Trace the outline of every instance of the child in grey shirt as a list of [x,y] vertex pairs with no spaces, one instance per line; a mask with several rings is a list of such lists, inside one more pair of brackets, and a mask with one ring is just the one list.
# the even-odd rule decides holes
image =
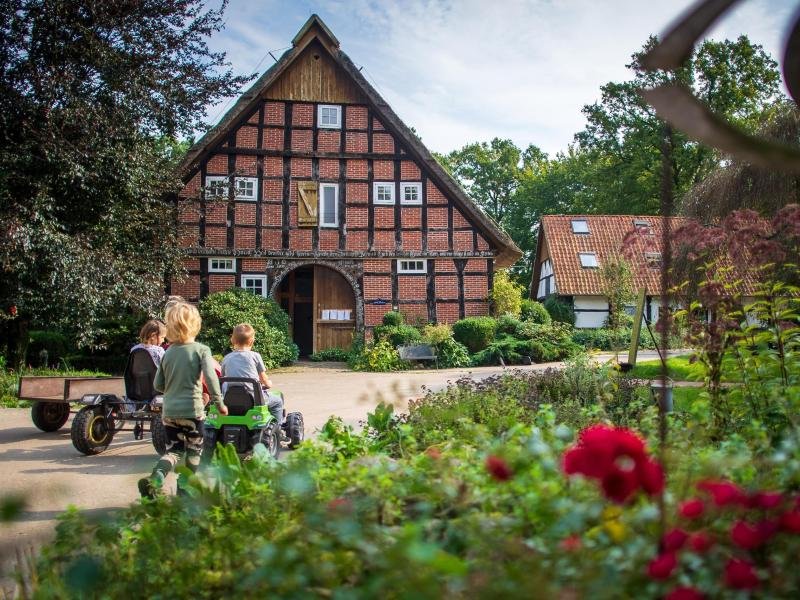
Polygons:
[[[222,362],[222,377],[238,377],[249,378],[259,381],[262,386],[269,411],[275,418],[279,425],[283,422],[283,400],[280,395],[268,393],[268,388],[272,387],[272,383],[267,375],[263,359],[259,353],[252,350],[255,338],[254,328],[248,323],[241,323],[234,328],[231,338],[232,352],[225,356]],[[223,384],[223,393],[224,395],[228,384]],[[251,384],[244,384],[251,390]]]

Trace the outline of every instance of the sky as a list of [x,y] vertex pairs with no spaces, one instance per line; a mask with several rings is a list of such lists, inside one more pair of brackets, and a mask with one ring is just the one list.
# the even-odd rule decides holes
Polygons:
[[[565,150],[586,123],[581,108],[600,99],[600,87],[609,81],[623,81],[631,77],[625,65],[651,34],[660,34],[693,2],[687,0],[231,0],[225,15],[226,28],[209,40],[210,47],[225,52],[236,74],[261,73],[274,62],[267,51],[279,57],[312,12],[319,15],[338,39],[343,49],[408,126],[414,127],[429,149],[445,153],[476,141],[488,141],[495,137],[508,138],[523,149],[532,143],[551,155]],[[718,22],[706,37],[719,40],[746,34],[778,60],[797,3],[791,0],[744,0]],[[207,122],[214,125],[233,102],[234,98],[208,108]]]

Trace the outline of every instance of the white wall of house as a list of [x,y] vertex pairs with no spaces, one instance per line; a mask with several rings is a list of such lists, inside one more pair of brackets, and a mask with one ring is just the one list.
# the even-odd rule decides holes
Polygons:
[[602,296],[575,296],[573,299],[576,318],[575,328],[597,328],[602,327],[609,314],[608,307],[608,302],[606,298]]

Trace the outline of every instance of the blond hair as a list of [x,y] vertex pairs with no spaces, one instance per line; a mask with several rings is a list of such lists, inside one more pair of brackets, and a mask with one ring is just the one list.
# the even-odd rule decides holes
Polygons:
[[178,302],[168,308],[165,315],[166,321],[167,337],[171,343],[184,343],[195,338],[200,331],[202,322],[200,315],[197,309],[194,305],[183,302]]
[[164,336],[166,332],[166,328],[163,322],[154,319],[146,322],[142,327],[139,334],[139,339],[141,343],[146,343],[150,338],[152,336],[157,334],[160,337]]
[[251,346],[255,337],[255,332],[253,327],[248,323],[240,323],[234,327],[231,338],[231,342],[234,347]]

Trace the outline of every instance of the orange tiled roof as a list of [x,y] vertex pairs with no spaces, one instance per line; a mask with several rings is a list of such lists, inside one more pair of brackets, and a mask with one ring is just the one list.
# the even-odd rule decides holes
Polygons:
[[[579,256],[581,252],[595,252],[599,264],[616,255],[624,257],[630,265],[634,278],[634,286],[637,290],[646,284],[649,295],[656,295],[660,289],[660,265],[648,266],[648,255],[661,252],[663,225],[661,217],[650,215],[548,215],[542,217],[539,244],[547,244],[538,250],[534,284],[538,284],[538,276],[541,262],[545,257],[543,251],[548,253],[552,263],[558,295],[601,295],[603,284],[600,268],[582,268]],[[634,220],[649,223],[649,234],[642,229],[632,238],[632,242],[623,255],[623,247],[626,236],[635,232]],[[585,220],[588,224],[589,234],[572,233],[572,220]],[[683,217],[671,217],[670,227],[673,231],[690,220]]]

